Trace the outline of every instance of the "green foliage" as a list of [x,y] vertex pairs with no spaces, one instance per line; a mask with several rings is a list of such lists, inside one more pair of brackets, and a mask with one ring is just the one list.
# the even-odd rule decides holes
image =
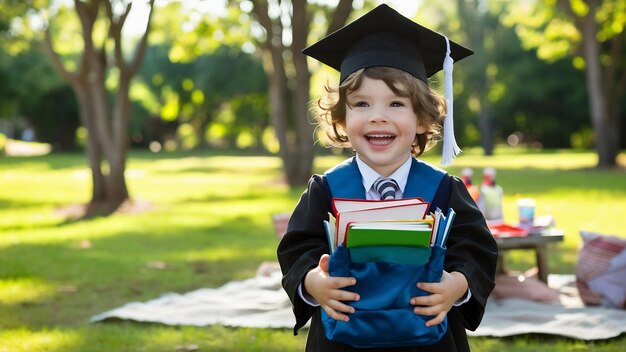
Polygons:
[[37,41],[33,39],[36,37],[37,25],[31,25],[29,20],[33,19],[35,13],[48,5],[49,0],[0,0],[0,45],[1,51],[5,51],[13,54],[17,54],[32,47],[32,43]]
[[[572,1],[534,1],[508,3],[509,11],[503,22],[508,26],[513,27],[526,48],[536,49],[538,57],[550,63],[563,58],[570,60],[577,69],[586,71],[588,96],[590,106],[600,106],[602,109],[589,109],[589,114],[593,120],[594,142],[598,152],[600,165],[610,166],[615,164],[614,158],[620,146],[624,146],[623,135],[626,128],[619,122],[624,113],[623,95],[624,61],[624,28],[626,24],[626,0],[613,0],[591,1],[578,0]],[[594,37],[598,45],[586,45],[582,39],[583,35],[588,40]],[[611,138],[606,131],[618,129],[616,136]],[[597,69],[601,70],[595,75],[590,73]]]
[[0,49],[0,119],[15,115],[19,104],[18,93],[15,86],[8,83],[11,82],[11,76],[13,75],[11,67],[14,62],[12,58]]
[[[503,19],[503,23],[508,26],[515,27],[517,35],[521,38],[525,49],[536,49],[539,57],[550,62],[563,58],[574,53],[576,46],[581,41],[581,35],[569,19],[563,16],[556,7],[556,2],[552,1],[547,1],[535,0],[522,3],[511,3]],[[580,14],[585,12],[583,1],[571,1],[574,11]]]
[[[584,60],[579,57],[560,59],[556,56],[570,53],[580,34],[557,12],[553,1],[531,1],[513,2],[466,0],[455,4],[427,1],[420,5],[417,20],[438,29],[475,50],[475,55],[463,60],[455,71],[455,120],[457,136],[463,147],[480,145],[481,135],[492,133],[496,143],[504,143],[511,134],[523,137],[521,143],[557,147],[588,146],[590,125],[584,78],[578,70],[584,68]],[[253,25],[248,2],[230,1],[225,13],[201,12],[180,1],[169,1],[155,10],[149,48],[140,73],[133,81],[130,94],[133,104],[131,139],[134,145],[146,146],[153,140],[161,141],[175,134],[170,130],[182,122],[190,125],[197,145],[230,146],[258,146],[259,136],[271,132],[262,130],[269,124],[266,76],[258,53],[264,32]],[[30,113],[44,95],[60,86],[61,82],[39,49],[38,27],[28,25],[26,13],[34,14],[50,5],[47,0],[0,1],[0,119],[13,119],[18,116],[25,116],[37,125],[39,115]],[[83,43],[78,36],[79,24],[72,9],[65,6],[58,11],[52,28],[56,48],[63,52],[65,63],[74,65]],[[626,0],[604,0],[598,13],[599,41],[623,32]],[[314,16],[309,38],[323,36],[332,7],[316,2],[309,5]],[[490,118],[492,131],[480,131],[478,120],[482,108]],[[578,14],[585,12],[583,0],[570,2]],[[313,100],[324,92],[317,92],[325,82],[323,78],[313,86]],[[207,131],[219,131],[218,138],[206,141]],[[550,62],[538,60],[544,51],[550,53]],[[219,116],[233,116],[232,123],[224,123]],[[360,12],[373,7],[373,2],[367,0]],[[7,31],[11,19],[18,25],[13,30]],[[318,73],[328,68],[310,67]],[[626,124],[622,124],[622,136],[626,131]],[[433,86],[438,89],[442,85],[436,81]]]
[[193,130],[196,142],[188,142],[192,139],[186,138],[188,145],[202,145],[205,141],[204,137],[207,129],[216,121],[218,115],[233,106],[235,110],[227,111],[235,117],[227,126],[229,137],[241,132],[250,133],[256,137],[268,123],[268,111],[266,94],[267,80],[259,59],[242,51],[236,47],[220,46],[210,54],[198,56],[194,61],[184,62],[175,62],[170,59],[172,47],[167,45],[149,47],[137,80],[132,89],[132,95],[145,110],[154,116],[159,116],[165,120],[188,124]]
[[[501,66],[494,78],[505,87],[505,92],[496,100],[491,102],[491,111],[494,123],[494,132],[503,139],[513,133],[521,133],[524,137],[522,143],[527,145],[539,143],[548,148],[571,147],[571,136],[576,132],[589,126],[588,107],[586,96],[585,83],[583,74],[572,67],[568,60],[559,60],[549,64],[538,60],[534,51],[522,51],[519,44],[505,47],[494,52],[494,60]],[[498,39],[512,42],[519,42],[512,32],[502,29],[507,34]],[[521,115],[524,119],[515,119]]]
[[0,133],[0,156],[2,156],[4,152],[7,142],[7,136],[2,133]]
[[[589,121],[584,76],[572,66],[569,60],[558,60],[548,63],[539,59],[535,50],[524,48],[514,28],[501,24],[508,18],[517,14],[511,12],[514,7],[501,2],[461,1],[456,9],[432,3],[431,10],[437,6],[445,7],[429,18],[438,18],[445,29],[441,30],[473,49],[476,54],[461,61],[455,69],[455,130],[462,132],[457,136],[463,147],[480,145],[481,139],[490,134],[496,144],[506,143],[509,137],[514,134],[522,145],[539,145],[550,148],[571,147],[572,135],[590,126]],[[488,120],[490,131],[481,124],[480,117]],[[527,19],[530,25],[540,25],[536,18]],[[460,27],[455,25],[451,18],[461,22]],[[540,16],[549,16],[548,12]]]
[[44,142],[52,144],[57,151],[71,151],[76,149],[76,132],[80,124],[78,110],[73,90],[68,86],[62,86],[46,93],[33,105],[24,108],[24,112],[28,114],[28,119],[34,127],[35,133],[38,141]]
[[626,26],[626,0],[606,0],[601,2],[600,7],[597,13],[597,19],[600,26],[598,37],[599,41],[603,42],[615,36],[624,35],[624,29]]
[[154,28],[151,34],[151,43],[158,46],[169,45],[168,57],[173,63],[190,63],[202,56],[210,55],[222,46],[235,47],[249,54],[255,51],[255,46],[252,42],[253,38],[249,35],[251,22],[248,14],[239,10],[239,6],[230,6],[226,8],[224,14],[196,9],[192,6],[184,6],[182,2],[169,2],[159,8],[154,17],[153,22]]
[[[290,329],[243,329],[218,326],[204,327],[175,327],[125,322],[88,324],[89,317],[132,301],[146,301],[167,292],[186,292],[203,287],[218,287],[229,281],[252,277],[261,262],[275,259],[276,240],[270,218],[273,213],[291,210],[303,189],[289,189],[281,180],[281,164],[279,158],[239,154],[175,153],[152,154],[133,152],[128,161],[129,186],[136,197],[134,207],[108,218],[99,218],[83,221],[68,221],[65,217],[87,200],[89,181],[83,154],[66,154],[27,158],[1,158],[0,219],[0,351],[171,351],[197,348],[201,351],[302,351],[305,341],[305,331],[295,338]],[[494,157],[484,157],[472,151],[465,151],[449,171],[457,176],[462,167],[473,167],[477,175],[484,166],[494,166],[498,169],[497,179],[504,189],[505,219],[516,220],[516,200],[520,195],[536,198],[538,214],[555,214],[557,225],[565,230],[566,241],[551,250],[550,267],[554,273],[573,273],[579,229],[588,229],[625,236],[626,221],[622,215],[626,191],[622,172],[590,169],[595,163],[595,154],[566,152],[530,153],[518,150],[497,150]],[[470,338],[471,349],[479,351],[568,351],[572,350],[621,351],[626,347],[626,336],[606,341],[588,342],[532,335],[510,338]],[[525,251],[509,256],[508,268],[526,270],[532,262]],[[340,161],[342,157],[317,157],[316,172],[320,172]],[[575,206],[588,203],[594,199],[593,206]],[[437,155],[426,159],[437,163]]]
[[75,133],[79,123],[77,108],[73,91],[65,85],[50,64],[48,58],[39,50],[35,47],[24,50],[16,54],[11,54],[0,47],[0,119],[7,119],[11,121],[23,120],[20,124],[28,125],[34,129],[37,140],[52,144],[56,150],[72,150],[76,148]]

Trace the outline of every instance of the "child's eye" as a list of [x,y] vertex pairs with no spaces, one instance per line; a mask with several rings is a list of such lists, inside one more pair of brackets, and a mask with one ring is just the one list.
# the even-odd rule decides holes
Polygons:
[[367,102],[363,101],[358,101],[353,104],[354,107],[366,107],[370,105]]
[[406,105],[403,102],[399,101],[394,101],[392,102],[391,102],[390,106],[393,107],[402,107]]

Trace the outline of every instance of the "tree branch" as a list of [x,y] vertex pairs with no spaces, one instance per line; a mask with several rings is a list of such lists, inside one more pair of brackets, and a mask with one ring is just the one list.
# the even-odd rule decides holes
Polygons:
[[133,58],[129,66],[129,74],[132,76],[137,72],[143,60],[147,46],[148,38],[149,34],[151,30],[151,23],[152,17],[154,10],[154,0],[150,0],[149,6],[149,10],[147,22],[146,29],[142,37],[139,42]]
[[[109,26],[108,37],[113,39],[114,45],[114,58],[117,66],[120,71],[120,77],[123,76],[126,70],[121,47],[121,34],[122,26],[117,18],[115,20],[110,0],[103,1],[105,10],[105,14],[109,22]],[[103,51],[106,50],[103,42]],[[128,8],[129,4],[127,7],[128,12]]]
[[335,31],[342,27],[346,24],[348,18],[352,11],[353,4],[353,0],[340,0],[338,5],[337,5],[330,23],[326,33],[326,35],[330,34]]
[[261,1],[257,0],[252,0],[253,6],[253,10],[257,17],[260,24],[266,30],[266,34],[267,38],[266,37],[265,43],[268,48],[271,47],[273,39],[274,33],[273,26],[273,22],[268,13],[268,6],[266,1],[262,0]]
[[85,76],[89,72],[92,58],[86,54],[93,51],[93,38],[92,40],[93,27],[96,19],[99,6],[99,2],[98,1],[90,3],[90,6],[78,0],[74,0],[74,4],[83,30],[83,37],[84,51],[81,58],[80,67],[77,73],[81,76]]
[[60,57],[58,53],[54,50],[51,37],[50,28],[49,26],[45,31],[45,35],[43,43],[43,47],[48,56],[51,60],[53,66],[62,77],[65,81],[72,85],[79,79],[77,74],[72,72],[68,71],[62,62]]

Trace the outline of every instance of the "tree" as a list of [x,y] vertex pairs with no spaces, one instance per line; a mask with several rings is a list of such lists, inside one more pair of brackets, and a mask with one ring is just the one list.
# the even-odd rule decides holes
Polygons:
[[[326,32],[328,34],[344,25],[352,11],[352,0],[339,0],[334,11],[329,15],[323,12],[324,8],[307,4],[307,0],[278,1],[252,0],[252,12],[266,34],[261,43],[268,80],[270,119],[280,146],[279,155],[282,161],[287,183],[291,186],[304,184],[310,178],[314,154],[312,139],[314,130],[309,113],[310,87],[310,74],[306,57],[300,52],[305,48],[316,8],[330,19]],[[291,42],[285,41],[286,34],[290,34]]]
[[480,54],[473,57],[471,67],[464,68],[463,72],[469,72],[465,81],[474,89],[467,90],[468,100],[476,102],[474,110],[477,117],[477,122],[480,133],[480,142],[485,155],[493,155],[494,143],[493,139],[492,112],[491,107],[492,103],[489,99],[489,94],[494,84],[494,74],[488,68],[495,49],[488,38],[493,38],[497,31],[497,22],[482,4],[480,0],[471,0],[467,1],[457,0],[457,9],[460,26],[466,34],[468,43],[473,50]]
[[[462,144],[468,146],[480,142],[485,154],[491,155],[495,144],[505,141],[515,144],[520,143],[536,146],[567,148],[587,128],[586,102],[584,98],[584,83],[580,73],[575,70],[570,63],[563,59],[548,63],[537,58],[535,50],[524,50],[518,37],[513,28],[501,24],[501,20],[506,17],[505,6],[499,1],[471,0],[458,0],[456,9],[451,6],[441,6],[449,20],[440,21],[446,28],[444,33],[461,37],[461,42],[467,44],[476,54],[460,62],[461,68],[455,71],[455,81],[463,83],[456,85],[455,102],[459,102],[457,111],[462,118],[456,121]],[[473,125],[474,116],[478,131]],[[580,139],[575,145],[581,146]]]
[[519,35],[527,46],[538,48],[539,57],[550,61],[567,55],[574,56],[574,65],[585,70],[587,93],[598,161],[597,167],[613,167],[617,165],[617,156],[619,152],[621,127],[619,117],[623,108],[622,103],[626,89],[626,36],[623,29],[626,24],[626,0],[544,0],[520,4],[512,10],[508,20],[509,24],[515,26]]
[[[207,13],[199,21],[197,16],[199,9],[188,8],[179,2],[172,2],[160,8],[153,21],[154,28],[151,34],[151,43],[144,63],[134,84],[142,85],[142,104],[155,115],[160,113],[162,120],[180,123],[179,138],[185,148],[220,146],[232,148],[234,140],[251,140],[251,135],[266,127],[269,116],[266,106],[267,80],[260,54],[255,56],[255,47],[251,42],[249,16],[236,7],[225,8],[226,13]],[[247,96],[255,98],[255,113],[244,118],[239,114],[233,114],[239,100]],[[253,110],[244,109],[248,114]],[[236,135],[243,132],[246,136]]]
[[[124,175],[129,140],[128,131],[131,104],[129,98],[129,89],[130,81],[137,72],[143,59],[147,42],[154,0],[149,1],[149,14],[146,29],[137,44],[134,54],[128,63],[125,59],[122,47],[122,29],[126,19],[132,8],[132,2],[125,4],[119,1],[99,0],[84,1],[74,0],[74,7],[82,28],[83,50],[76,70],[72,71],[64,64],[60,55],[54,50],[50,25],[46,30],[44,44],[45,49],[57,71],[71,86],[76,96],[81,121],[88,133],[86,150],[93,183],[91,199],[86,212],[87,216],[111,212],[130,197]],[[117,85],[110,104],[109,92],[105,84],[106,77],[112,74],[113,68],[117,73]],[[106,26],[106,36],[98,43],[96,39],[96,24]],[[121,5],[122,11],[119,15],[113,10]],[[106,51],[111,43],[113,47],[112,52]]]

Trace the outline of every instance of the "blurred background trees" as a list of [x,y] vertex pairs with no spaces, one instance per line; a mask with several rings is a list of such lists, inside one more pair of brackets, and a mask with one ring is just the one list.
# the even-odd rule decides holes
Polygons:
[[[336,82],[337,74],[300,54],[301,49],[377,5],[379,1],[347,1],[196,0],[155,2],[144,58],[128,85],[129,111],[126,131],[117,139],[132,147],[161,152],[177,149],[247,149],[281,156],[286,182],[292,186],[304,183],[310,176],[314,154],[329,152],[313,142],[324,137],[315,134],[311,108],[323,91],[323,84]],[[390,3],[404,14],[472,48],[477,53],[461,62],[455,69],[456,133],[463,148],[480,147],[488,156],[499,145],[545,148],[596,148],[599,167],[615,167],[619,150],[625,147],[626,81],[626,0],[537,0],[518,2],[482,0],[424,1],[417,3],[397,1]],[[0,132],[15,140],[30,137],[51,144],[57,152],[89,147],[94,133],[85,133],[86,122],[80,117],[75,86],[62,79],[43,50],[47,30],[60,61],[69,72],[77,72],[85,45],[80,36],[82,26],[76,8],[93,6],[97,1],[0,0]],[[108,28],[133,3],[119,34],[123,59],[129,63],[146,32],[149,1],[106,0],[115,15],[112,22],[105,15],[96,21],[92,38],[108,51],[102,58],[115,63],[114,35]],[[113,109],[116,95],[124,90],[119,67],[110,66],[101,82],[107,90],[108,109]],[[438,89],[442,86],[436,78],[431,85]],[[103,139],[104,146],[114,139]]]
[[626,0],[536,0],[527,2],[511,4],[511,8],[504,21],[514,26],[525,48],[537,49],[538,57],[550,63],[562,58],[569,58],[577,68],[584,72],[588,106],[587,112],[590,117],[600,167],[614,167],[621,144],[622,121],[624,114],[624,94],[626,90],[626,37],[624,30],[626,23]]

